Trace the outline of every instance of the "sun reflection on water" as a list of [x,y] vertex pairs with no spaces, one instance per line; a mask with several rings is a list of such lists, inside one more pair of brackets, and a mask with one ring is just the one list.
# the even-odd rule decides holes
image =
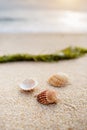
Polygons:
[[69,26],[73,28],[74,27],[78,28],[79,27],[80,28],[86,26],[87,24],[85,21],[87,21],[87,20],[83,18],[86,18],[87,15],[86,15],[82,13],[78,13],[70,11],[65,11],[65,12],[62,16],[61,18],[60,16],[60,21],[64,24],[69,27]]

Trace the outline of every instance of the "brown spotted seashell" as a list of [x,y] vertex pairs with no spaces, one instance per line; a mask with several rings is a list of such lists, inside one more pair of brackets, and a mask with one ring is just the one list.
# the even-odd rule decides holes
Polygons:
[[52,90],[46,90],[37,95],[37,101],[42,104],[46,105],[54,103],[58,103],[56,102],[58,101],[56,92]]
[[65,86],[69,84],[69,80],[67,75],[63,73],[57,73],[59,74],[55,74],[51,76],[48,80],[48,83],[53,86],[57,87],[61,87]]

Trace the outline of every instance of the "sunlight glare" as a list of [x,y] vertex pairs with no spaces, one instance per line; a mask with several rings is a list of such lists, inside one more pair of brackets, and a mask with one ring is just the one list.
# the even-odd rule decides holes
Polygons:
[[59,2],[62,8],[63,6],[63,9],[69,9],[67,10],[72,9],[79,9],[79,7],[81,4],[81,0],[59,0]]
[[81,25],[81,19],[82,17],[80,13],[80,15],[77,13],[75,13],[68,11],[67,10],[64,16],[64,17],[61,18],[61,22],[62,22],[69,26],[76,27],[80,27]]

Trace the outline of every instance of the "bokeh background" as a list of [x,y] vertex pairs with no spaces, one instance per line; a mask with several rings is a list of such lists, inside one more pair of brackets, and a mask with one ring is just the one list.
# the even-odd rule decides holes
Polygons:
[[87,31],[87,0],[4,0],[0,0],[0,32],[8,32],[31,32],[51,32],[68,33],[86,33]]

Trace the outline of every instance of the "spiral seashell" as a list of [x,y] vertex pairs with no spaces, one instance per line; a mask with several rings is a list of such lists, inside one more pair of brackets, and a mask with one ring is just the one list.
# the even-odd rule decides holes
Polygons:
[[53,86],[57,87],[61,87],[65,86],[69,84],[69,80],[67,75],[63,73],[57,73],[59,74],[55,74],[51,76],[48,80],[48,83]]
[[37,101],[42,104],[46,105],[50,104],[57,103],[57,101],[58,101],[56,92],[52,90],[46,90],[37,95]]

